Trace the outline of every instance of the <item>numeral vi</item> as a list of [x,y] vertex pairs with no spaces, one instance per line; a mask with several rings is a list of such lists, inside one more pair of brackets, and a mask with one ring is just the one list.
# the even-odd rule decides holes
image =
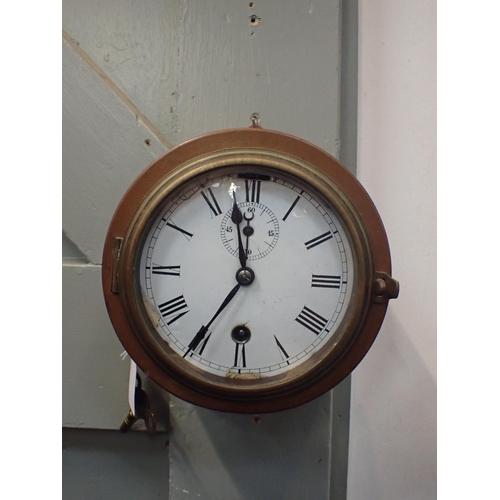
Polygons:
[[246,198],[246,202],[251,202],[260,203],[260,197],[261,181],[255,180],[245,180]]

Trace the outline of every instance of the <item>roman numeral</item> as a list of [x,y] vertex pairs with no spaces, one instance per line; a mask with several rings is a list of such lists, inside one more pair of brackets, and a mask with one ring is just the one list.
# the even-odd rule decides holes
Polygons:
[[222,214],[222,212],[214,195],[211,189],[212,188],[209,188],[201,192],[201,194],[208,205],[214,217]]
[[332,238],[333,238],[332,232],[328,231],[327,232],[310,240],[304,243],[307,249],[308,250]]
[[314,275],[313,273],[311,287],[328,288],[334,288],[339,289],[341,282],[341,277],[332,275]]
[[161,304],[157,306],[161,314],[164,318],[168,318],[167,325],[169,325],[173,323],[186,314],[189,310],[188,306],[183,296],[180,296]]
[[257,180],[245,180],[246,198],[246,202],[251,202],[260,203],[260,195],[261,181]]
[[324,318],[315,312],[308,308],[305,305],[301,312],[295,320],[296,321],[317,335],[321,332],[328,322],[328,320]]
[[282,356],[283,360],[284,360],[288,363],[286,364],[290,364],[288,360],[289,356],[285,349],[284,349],[282,345],[279,341],[276,336],[274,336],[275,340],[275,341]]
[[146,269],[152,269],[152,274],[166,275],[175,276],[180,276],[180,266],[162,266],[153,264],[152,268],[150,267],[146,267]]
[[292,204],[286,213],[282,220],[285,221],[287,221],[286,220],[296,205],[300,199],[300,196],[297,196],[297,197]]
[[235,350],[234,363],[234,367],[236,367],[245,368],[246,366],[245,344],[237,343],[236,342]]
[[188,237],[188,239],[189,239],[193,237],[193,234],[177,226],[171,221],[170,222],[166,222],[166,225],[178,231]]

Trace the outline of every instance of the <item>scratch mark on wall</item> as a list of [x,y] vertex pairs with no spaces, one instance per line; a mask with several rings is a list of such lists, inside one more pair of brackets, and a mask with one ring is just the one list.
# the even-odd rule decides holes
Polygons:
[[180,22],[183,23],[184,23],[185,20],[188,7],[188,3],[187,0],[182,0],[181,5],[182,3]]

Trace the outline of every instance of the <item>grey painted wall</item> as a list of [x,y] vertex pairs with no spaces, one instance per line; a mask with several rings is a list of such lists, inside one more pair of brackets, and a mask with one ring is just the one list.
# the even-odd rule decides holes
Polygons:
[[118,431],[111,431],[65,428],[62,435],[62,472],[63,476],[62,495],[63,500],[93,500],[154,499],[163,500],[168,498],[169,487],[168,433],[158,433],[153,435],[143,432],[132,432],[125,437]]

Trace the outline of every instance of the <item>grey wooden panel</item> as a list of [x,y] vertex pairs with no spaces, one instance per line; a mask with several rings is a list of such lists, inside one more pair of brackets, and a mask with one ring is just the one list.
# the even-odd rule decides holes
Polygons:
[[[312,2],[298,0],[283,2],[254,2],[255,6],[250,9],[248,1],[227,0],[215,2],[184,2],[180,29],[178,103],[176,108],[177,134],[175,142],[180,142],[196,135],[218,129],[250,125],[249,118],[252,112],[259,112],[262,127],[296,135],[321,147],[333,155],[338,156],[339,122],[339,91],[340,55],[339,2],[323,0]],[[258,24],[251,24],[251,15],[259,16]]]
[[298,408],[278,413],[259,415],[240,415],[218,412],[196,407],[176,398],[171,399],[171,429],[170,442],[171,500],[197,498],[224,500],[281,500],[328,499],[330,448],[330,393],[314,401]]
[[168,434],[159,432],[153,436],[142,433],[134,433],[122,434],[116,431],[110,431],[79,429],[63,429],[62,438],[62,499],[67,500],[94,500],[98,499],[115,500],[165,500],[169,498],[168,489],[169,476],[168,472]]
[[89,262],[85,255],[81,252],[77,246],[73,243],[63,231],[62,234],[62,254],[63,262],[66,261],[70,264],[81,263],[89,264]]
[[330,458],[329,495],[327,498],[331,500],[346,500],[347,491],[348,459],[349,446],[350,412],[351,376],[350,375],[330,392],[332,402],[331,407],[331,435],[330,439],[331,453]]
[[341,64],[340,87],[340,143],[338,159],[354,174],[356,174],[358,137],[357,133],[358,111],[358,0],[341,0]]
[[[103,298],[101,284],[101,267],[87,264],[63,265],[62,280],[63,297],[62,310],[62,329],[63,333],[62,346],[62,427],[76,427],[102,429],[118,429],[129,411],[128,398],[129,358],[122,360],[121,354],[124,350],[117,337],[109,320]],[[143,377],[145,387],[150,397],[152,408],[158,420],[158,430],[168,428],[168,395],[152,382]],[[134,429],[144,429],[143,422],[138,422]]]
[[62,59],[63,63],[62,97],[63,101],[62,124],[62,154],[63,228],[67,236],[92,263],[100,263],[105,234],[114,210],[128,186],[145,167],[166,150],[165,146],[137,117],[135,113],[117,96],[105,79],[94,70],[71,43],[63,39]]
[[[339,86],[340,58],[339,1],[303,1],[255,3],[251,9],[247,0],[204,2],[146,0],[141,2],[118,0],[90,0],[86,2],[66,0],[63,5],[63,27],[95,63],[130,99],[172,144],[177,144],[197,135],[219,129],[250,125],[249,116],[258,111],[262,118],[262,126],[299,136],[338,156],[339,144]],[[253,25],[251,16],[257,16]]]
[[180,23],[181,1],[143,0],[139,2],[131,0],[65,0],[62,5],[62,23],[65,30],[73,38],[92,60],[129,98],[165,137],[174,137],[174,122],[171,115],[177,103],[177,96],[175,92],[177,88],[178,54],[178,30]]
[[63,336],[62,342],[63,378],[62,394],[63,398],[63,409],[62,422],[65,427],[86,427],[108,429],[118,429],[128,411],[128,384],[129,362],[121,359],[120,355],[124,350],[116,336],[107,315],[102,295],[100,281],[101,267],[88,265],[64,265],[62,274],[63,300],[62,306]]

